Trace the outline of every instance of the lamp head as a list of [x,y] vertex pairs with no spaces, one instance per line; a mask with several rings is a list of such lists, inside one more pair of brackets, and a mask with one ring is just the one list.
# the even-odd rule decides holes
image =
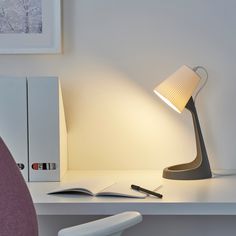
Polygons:
[[172,108],[176,111],[180,113],[182,112],[193,93],[198,85],[200,78],[198,74],[193,70],[189,67],[185,65],[181,66],[176,72],[171,75],[165,80],[155,87],[154,92],[157,95]]

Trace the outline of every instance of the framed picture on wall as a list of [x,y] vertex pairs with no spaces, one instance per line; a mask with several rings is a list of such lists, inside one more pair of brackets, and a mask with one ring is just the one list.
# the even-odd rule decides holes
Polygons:
[[57,53],[61,52],[61,0],[0,0],[0,54],[26,54]]

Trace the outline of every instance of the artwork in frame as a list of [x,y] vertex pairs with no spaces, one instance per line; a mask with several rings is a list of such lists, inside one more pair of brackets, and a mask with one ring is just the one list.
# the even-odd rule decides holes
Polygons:
[[0,0],[0,54],[27,54],[50,53],[61,53],[61,0]]

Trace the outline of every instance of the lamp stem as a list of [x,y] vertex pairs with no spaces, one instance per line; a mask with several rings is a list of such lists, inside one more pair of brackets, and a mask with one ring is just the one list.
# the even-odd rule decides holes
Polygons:
[[207,153],[204,142],[198,117],[196,109],[193,98],[191,97],[185,107],[187,109],[191,112],[193,120],[195,134],[196,144],[197,155],[195,159],[191,162],[183,164],[172,166],[164,169],[163,173],[163,177],[169,179],[189,180],[210,178],[213,176],[212,175],[209,162]]

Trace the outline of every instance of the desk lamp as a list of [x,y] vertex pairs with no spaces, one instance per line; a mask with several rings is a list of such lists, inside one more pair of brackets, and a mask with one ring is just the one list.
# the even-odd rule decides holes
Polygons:
[[155,86],[154,92],[165,102],[172,108],[180,114],[185,108],[191,112],[193,120],[195,134],[197,155],[193,161],[188,163],[180,164],[165,168],[163,172],[163,177],[168,179],[183,180],[190,180],[211,178],[212,175],[208,158],[207,152],[205,146],[195,105],[192,95],[198,85],[201,78],[199,76],[196,72],[199,68],[204,68],[199,66],[192,69],[185,65],[183,65],[174,73],[156,87]]

